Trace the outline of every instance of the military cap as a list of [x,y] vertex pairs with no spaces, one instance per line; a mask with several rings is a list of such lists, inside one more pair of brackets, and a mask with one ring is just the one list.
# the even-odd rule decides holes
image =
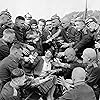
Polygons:
[[32,20],[31,19],[29,23],[31,24],[29,25],[36,24],[37,26],[37,20],[33,19]]
[[52,20],[56,19],[60,20],[60,17],[56,14],[52,16],[51,19]]
[[24,16],[27,20],[27,18],[30,19],[32,18],[32,15],[29,13],[28,13]]

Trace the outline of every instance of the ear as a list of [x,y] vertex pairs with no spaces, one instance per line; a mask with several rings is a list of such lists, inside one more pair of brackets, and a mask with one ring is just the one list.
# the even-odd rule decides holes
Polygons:
[[89,59],[88,57],[88,61],[91,61],[90,57]]
[[14,54],[17,55],[18,55],[18,51],[16,49]]

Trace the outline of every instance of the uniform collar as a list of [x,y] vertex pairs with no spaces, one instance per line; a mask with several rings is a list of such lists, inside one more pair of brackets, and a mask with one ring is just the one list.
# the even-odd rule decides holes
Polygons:
[[78,81],[80,82],[75,82],[74,85],[75,86],[81,85],[86,83],[84,82],[86,81]]

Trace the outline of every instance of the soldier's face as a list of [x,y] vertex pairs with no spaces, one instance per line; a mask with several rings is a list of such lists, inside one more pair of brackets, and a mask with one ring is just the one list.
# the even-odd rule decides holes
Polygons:
[[18,49],[16,50],[17,54],[17,56],[20,60],[23,56],[23,50],[22,49]]
[[48,58],[52,57],[52,53],[48,50],[45,54],[45,57]]
[[79,31],[83,29],[85,25],[84,22],[77,21],[76,23],[75,21],[75,28]]
[[69,26],[70,22],[67,20],[63,20],[62,19],[61,24],[63,27],[63,28],[67,28]]
[[66,58],[67,62],[73,61],[74,56],[72,55],[74,54],[68,54],[66,55],[65,56],[65,60]]
[[35,24],[33,24],[32,23],[31,28],[35,30],[36,28],[37,30],[37,25]]
[[12,43],[14,41],[15,37],[15,33],[9,36],[9,42]]
[[10,19],[9,16],[5,15],[1,15],[0,18],[0,23],[5,24],[8,22],[9,22]]
[[51,21],[47,21],[49,22],[46,22],[46,26],[44,27],[48,30],[51,30],[52,29],[52,25]]
[[58,19],[53,19],[52,22],[52,26],[54,27],[58,26],[60,22],[59,21]]
[[43,22],[39,21],[38,24],[38,28],[39,30],[43,30],[45,26]]
[[18,20],[16,24],[17,24],[18,27],[23,28],[25,25],[25,21],[23,20]]
[[96,23],[94,22],[89,23],[87,26],[88,28],[92,33],[95,29]]
[[84,64],[88,64],[89,60],[89,59],[83,52],[82,59],[83,57],[83,62]]

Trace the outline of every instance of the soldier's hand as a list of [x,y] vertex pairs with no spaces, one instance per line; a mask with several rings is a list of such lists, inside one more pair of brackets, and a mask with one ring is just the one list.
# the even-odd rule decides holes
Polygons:
[[46,43],[50,42],[51,40],[52,42],[52,38],[51,38],[47,40]]
[[56,84],[60,84],[64,86],[65,84],[65,79],[64,78],[59,76],[59,77],[58,79],[57,77]]
[[62,57],[63,55],[64,57],[64,52],[59,52],[57,55],[58,58]]
[[69,47],[69,43],[62,43],[62,44],[61,48],[65,48]]
[[60,64],[57,62],[52,62],[53,65],[57,67],[60,67]]

